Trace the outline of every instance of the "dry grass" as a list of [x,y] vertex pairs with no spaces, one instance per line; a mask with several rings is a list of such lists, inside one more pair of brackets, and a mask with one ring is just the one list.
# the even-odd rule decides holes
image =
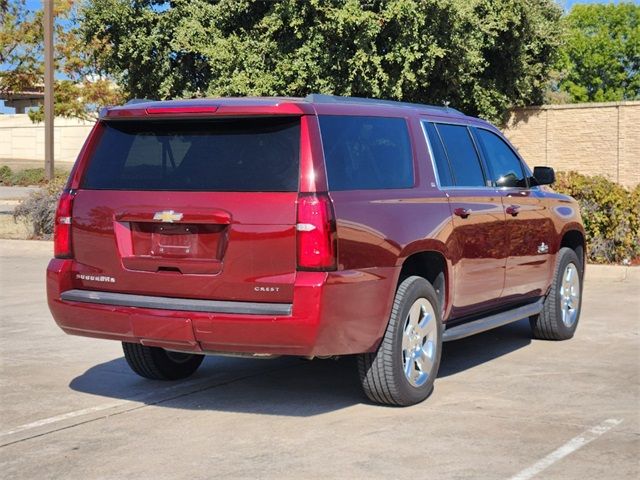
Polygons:
[[10,213],[1,212],[0,215],[0,238],[9,239],[30,239],[33,235],[31,226],[24,222],[14,220],[13,215]]

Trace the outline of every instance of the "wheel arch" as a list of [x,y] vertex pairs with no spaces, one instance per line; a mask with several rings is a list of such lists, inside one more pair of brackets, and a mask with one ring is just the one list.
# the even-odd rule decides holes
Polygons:
[[436,291],[440,305],[443,320],[448,317],[451,294],[451,264],[444,252],[443,244],[431,243],[428,244],[415,245],[411,248],[405,250],[400,266],[397,286],[406,278],[412,275],[420,276],[429,281]]
[[586,238],[584,230],[581,225],[577,226],[568,225],[563,229],[559,246],[559,249],[564,247],[573,249],[582,263],[581,267],[583,270],[586,262]]

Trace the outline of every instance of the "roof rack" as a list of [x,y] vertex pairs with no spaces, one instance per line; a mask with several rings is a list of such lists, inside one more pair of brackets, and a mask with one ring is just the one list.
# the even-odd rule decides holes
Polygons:
[[133,98],[125,103],[125,105],[130,105],[142,103],[147,103],[152,102],[157,100],[149,99]]
[[397,101],[372,98],[337,96],[336,95],[318,94],[313,93],[306,96],[305,100],[311,103],[325,103],[348,104],[359,104],[378,105],[402,107],[420,108],[424,108],[462,115],[465,115],[461,111],[447,106],[436,106],[424,104]]

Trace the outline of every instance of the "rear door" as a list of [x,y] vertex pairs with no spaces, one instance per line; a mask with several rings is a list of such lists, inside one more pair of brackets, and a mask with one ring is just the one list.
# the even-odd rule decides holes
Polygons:
[[296,266],[295,209],[299,181],[300,117],[270,117],[262,118],[189,120],[185,119],[145,120],[110,120],[102,122],[74,202],[72,233],[76,273],[73,288],[78,288],[183,298],[276,302],[292,302]]
[[508,256],[503,297],[514,301],[544,295],[549,284],[553,265],[550,247],[555,236],[555,227],[537,188],[530,188],[526,167],[508,144],[496,133],[483,128],[473,128],[487,166],[492,184],[498,188],[505,211],[508,235]]
[[454,226],[449,246],[453,267],[452,318],[465,316],[490,308],[499,303],[504,284],[507,253],[505,215],[500,195],[495,188],[487,187],[487,179],[469,128],[465,125],[445,123],[423,122],[427,133],[440,187],[448,197]]

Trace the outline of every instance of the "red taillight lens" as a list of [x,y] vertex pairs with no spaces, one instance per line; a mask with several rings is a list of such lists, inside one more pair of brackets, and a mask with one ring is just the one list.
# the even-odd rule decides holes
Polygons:
[[326,193],[299,194],[297,206],[297,258],[298,268],[302,270],[332,270],[336,268],[337,239],[335,217],[332,202]]
[[59,200],[55,216],[54,231],[54,256],[57,258],[72,258],[71,234],[72,212],[73,194],[68,191],[64,191]]

